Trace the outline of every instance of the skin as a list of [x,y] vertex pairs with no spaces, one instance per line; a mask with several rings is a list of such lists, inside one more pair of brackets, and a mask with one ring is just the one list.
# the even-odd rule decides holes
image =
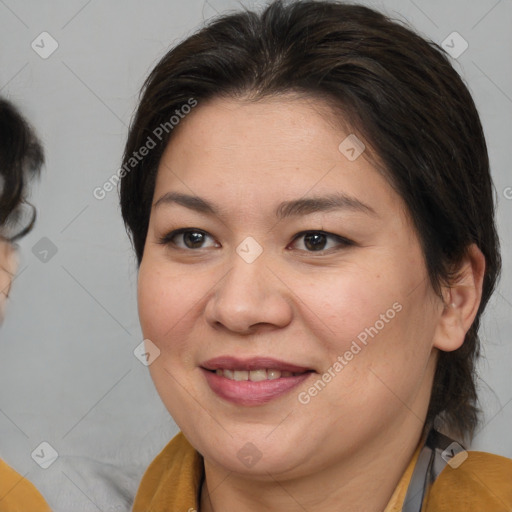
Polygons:
[[17,261],[15,248],[13,246],[10,242],[4,239],[0,238],[0,324],[4,317],[6,303],[13,278],[17,268]]
[[[438,297],[429,283],[419,242],[402,200],[364,155],[350,162],[337,148],[349,133],[336,126],[321,101],[284,97],[256,102],[219,99],[198,106],[179,126],[164,153],[158,171],[146,244],[139,272],[138,289],[139,313],[144,336],[158,346],[160,355],[149,368],[163,402],[191,444],[204,456],[206,480],[201,493],[201,511],[304,510],[383,511],[419,442],[426,415],[438,351],[456,350],[462,343],[478,309],[485,263],[481,252],[473,245],[461,266],[462,278]],[[206,360],[220,355],[272,357],[316,370],[302,385],[264,405],[247,407],[226,402],[211,391],[199,366]],[[347,351],[358,334],[374,324],[396,302],[403,307],[306,406],[298,401],[299,392],[305,391]],[[346,208],[287,217],[278,221],[275,208],[284,201],[335,193],[344,193],[368,205],[375,214]],[[220,210],[215,214],[197,212],[182,205],[157,200],[171,191],[202,197]],[[351,240],[353,245],[341,245],[336,238],[327,238],[324,253],[315,252],[298,233],[306,230],[328,232]],[[179,234],[166,244],[158,242],[170,232],[183,227],[207,232],[202,248],[188,248]],[[247,264],[235,250],[247,236],[253,237],[264,251],[253,263]],[[236,455],[248,441],[257,447],[262,459],[248,469]]]

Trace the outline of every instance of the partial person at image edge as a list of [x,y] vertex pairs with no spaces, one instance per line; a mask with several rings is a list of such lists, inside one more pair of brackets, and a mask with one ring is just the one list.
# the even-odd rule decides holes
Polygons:
[[[1,178],[0,189],[0,312],[2,320],[5,306],[17,266],[15,241],[30,231],[35,219],[35,210],[26,203],[27,182],[33,175],[37,175],[43,163],[43,150],[32,130],[15,107],[0,97],[0,174]],[[43,497],[30,482],[0,459],[0,512],[48,512],[50,509]],[[20,227],[20,222],[26,222],[25,227]],[[29,210],[28,220],[24,210]]]

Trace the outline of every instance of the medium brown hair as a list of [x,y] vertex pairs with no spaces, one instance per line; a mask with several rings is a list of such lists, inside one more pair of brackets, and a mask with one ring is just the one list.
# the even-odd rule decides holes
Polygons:
[[[123,160],[124,166],[152,133],[193,97],[199,104],[213,98],[221,97],[257,100],[293,92],[327,101],[342,112],[351,129],[367,143],[376,160],[382,163],[387,178],[403,199],[417,231],[431,284],[437,293],[458,278],[456,272],[471,243],[475,243],[485,256],[486,264],[480,308],[462,346],[453,352],[441,352],[438,360],[425,429],[435,424],[463,437],[471,437],[478,423],[475,365],[479,352],[478,330],[481,316],[495,286],[501,264],[494,214],[494,193],[484,135],[477,111],[469,91],[441,48],[420,36],[405,25],[367,7],[327,1],[274,1],[261,12],[244,11],[219,17],[169,51],[155,67],[145,82],[128,137]],[[158,164],[172,133],[170,129],[156,146],[122,178],[120,192],[122,213],[140,264],[146,238]]]

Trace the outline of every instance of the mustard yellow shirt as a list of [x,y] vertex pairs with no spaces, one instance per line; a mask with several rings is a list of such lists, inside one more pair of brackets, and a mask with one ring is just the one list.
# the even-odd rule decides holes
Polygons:
[[0,512],[52,512],[44,499],[31,483],[0,459]]
[[[512,459],[481,452],[470,452],[466,460],[455,469],[447,465],[437,479],[424,500],[422,512],[512,512]],[[135,499],[133,512],[142,512],[195,511],[199,510],[198,498],[204,473],[203,459],[199,453],[191,446],[182,433],[179,433],[152,462],[144,475]],[[401,478],[384,512],[400,512],[415,465],[421,449],[421,444],[416,450],[407,468]]]

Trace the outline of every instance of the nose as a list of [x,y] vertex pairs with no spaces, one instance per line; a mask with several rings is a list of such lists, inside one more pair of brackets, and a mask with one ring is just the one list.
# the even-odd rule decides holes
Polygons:
[[216,286],[205,308],[206,321],[213,327],[217,329],[222,328],[240,334],[250,334],[263,330],[270,330],[284,327],[291,322],[293,312],[290,293],[286,286],[268,266],[265,258],[261,257],[254,262],[248,263],[234,253],[232,268]]

